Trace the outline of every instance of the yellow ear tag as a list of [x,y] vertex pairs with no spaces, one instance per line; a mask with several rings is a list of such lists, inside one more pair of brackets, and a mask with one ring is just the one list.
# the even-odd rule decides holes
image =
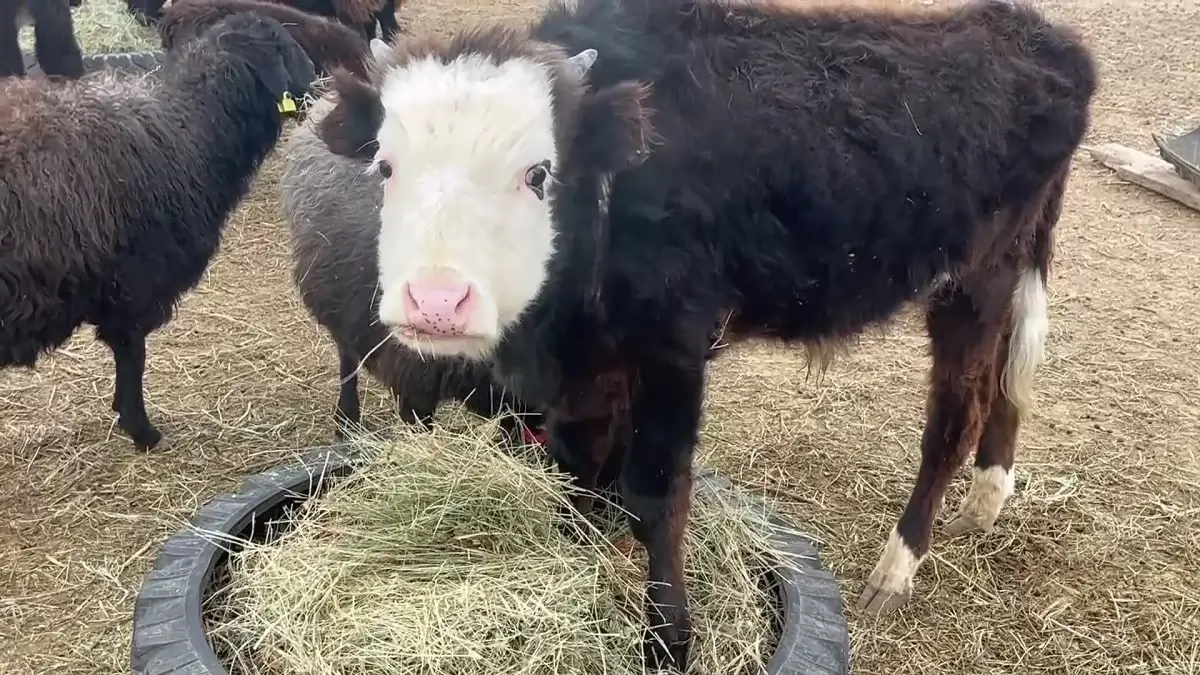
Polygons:
[[279,112],[284,113],[292,113],[297,111],[297,106],[290,92],[284,92],[282,100],[279,102],[278,107]]

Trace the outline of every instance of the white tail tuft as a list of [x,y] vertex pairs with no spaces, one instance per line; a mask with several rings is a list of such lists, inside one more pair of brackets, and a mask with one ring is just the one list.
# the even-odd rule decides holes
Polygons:
[[1012,314],[1012,333],[1009,344],[1009,351],[1001,383],[1003,393],[1016,407],[1022,416],[1031,412],[1034,403],[1033,378],[1044,357],[1044,347],[1048,331],[1047,296],[1041,273],[1035,269],[1028,269],[1022,273],[1014,290]]

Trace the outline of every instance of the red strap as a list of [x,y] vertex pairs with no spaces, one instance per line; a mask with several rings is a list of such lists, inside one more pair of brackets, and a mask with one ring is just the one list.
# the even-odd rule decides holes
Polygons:
[[534,430],[523,426],[523,440],[526,445],[546,445],[547,438],[547,434],[545,430]]

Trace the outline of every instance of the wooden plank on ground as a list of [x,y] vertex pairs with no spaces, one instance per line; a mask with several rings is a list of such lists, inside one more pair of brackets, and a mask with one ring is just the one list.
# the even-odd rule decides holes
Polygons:
[[1095,160],[1115,171],[1118,177],[1141,186],[1194,209],[1200,212],[1200,189],[1178,175],[1170,163],[1158,157],[1118,144],[1109,143],[1096,146],[1083,146]]

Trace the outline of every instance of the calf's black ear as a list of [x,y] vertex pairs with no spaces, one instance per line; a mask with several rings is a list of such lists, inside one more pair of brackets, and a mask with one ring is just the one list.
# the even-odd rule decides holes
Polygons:
[[367,83],[339,66],[331,72],[332,86],[337,93],[337,103],[319,124],[318,135],[333,153],[355,159],[372,159],[377,151],[377,134],[384,118],[384,110],[378,93]]
[[576,162],[594,172],[609,173],[618,172],[638,165],[646,159],[654,142],[654,131],[651,118],[652,110],[649,105],[650,86],[641,82],[627,81],[586,94],[581,104],[580,115],[572,150],[572,155]]

